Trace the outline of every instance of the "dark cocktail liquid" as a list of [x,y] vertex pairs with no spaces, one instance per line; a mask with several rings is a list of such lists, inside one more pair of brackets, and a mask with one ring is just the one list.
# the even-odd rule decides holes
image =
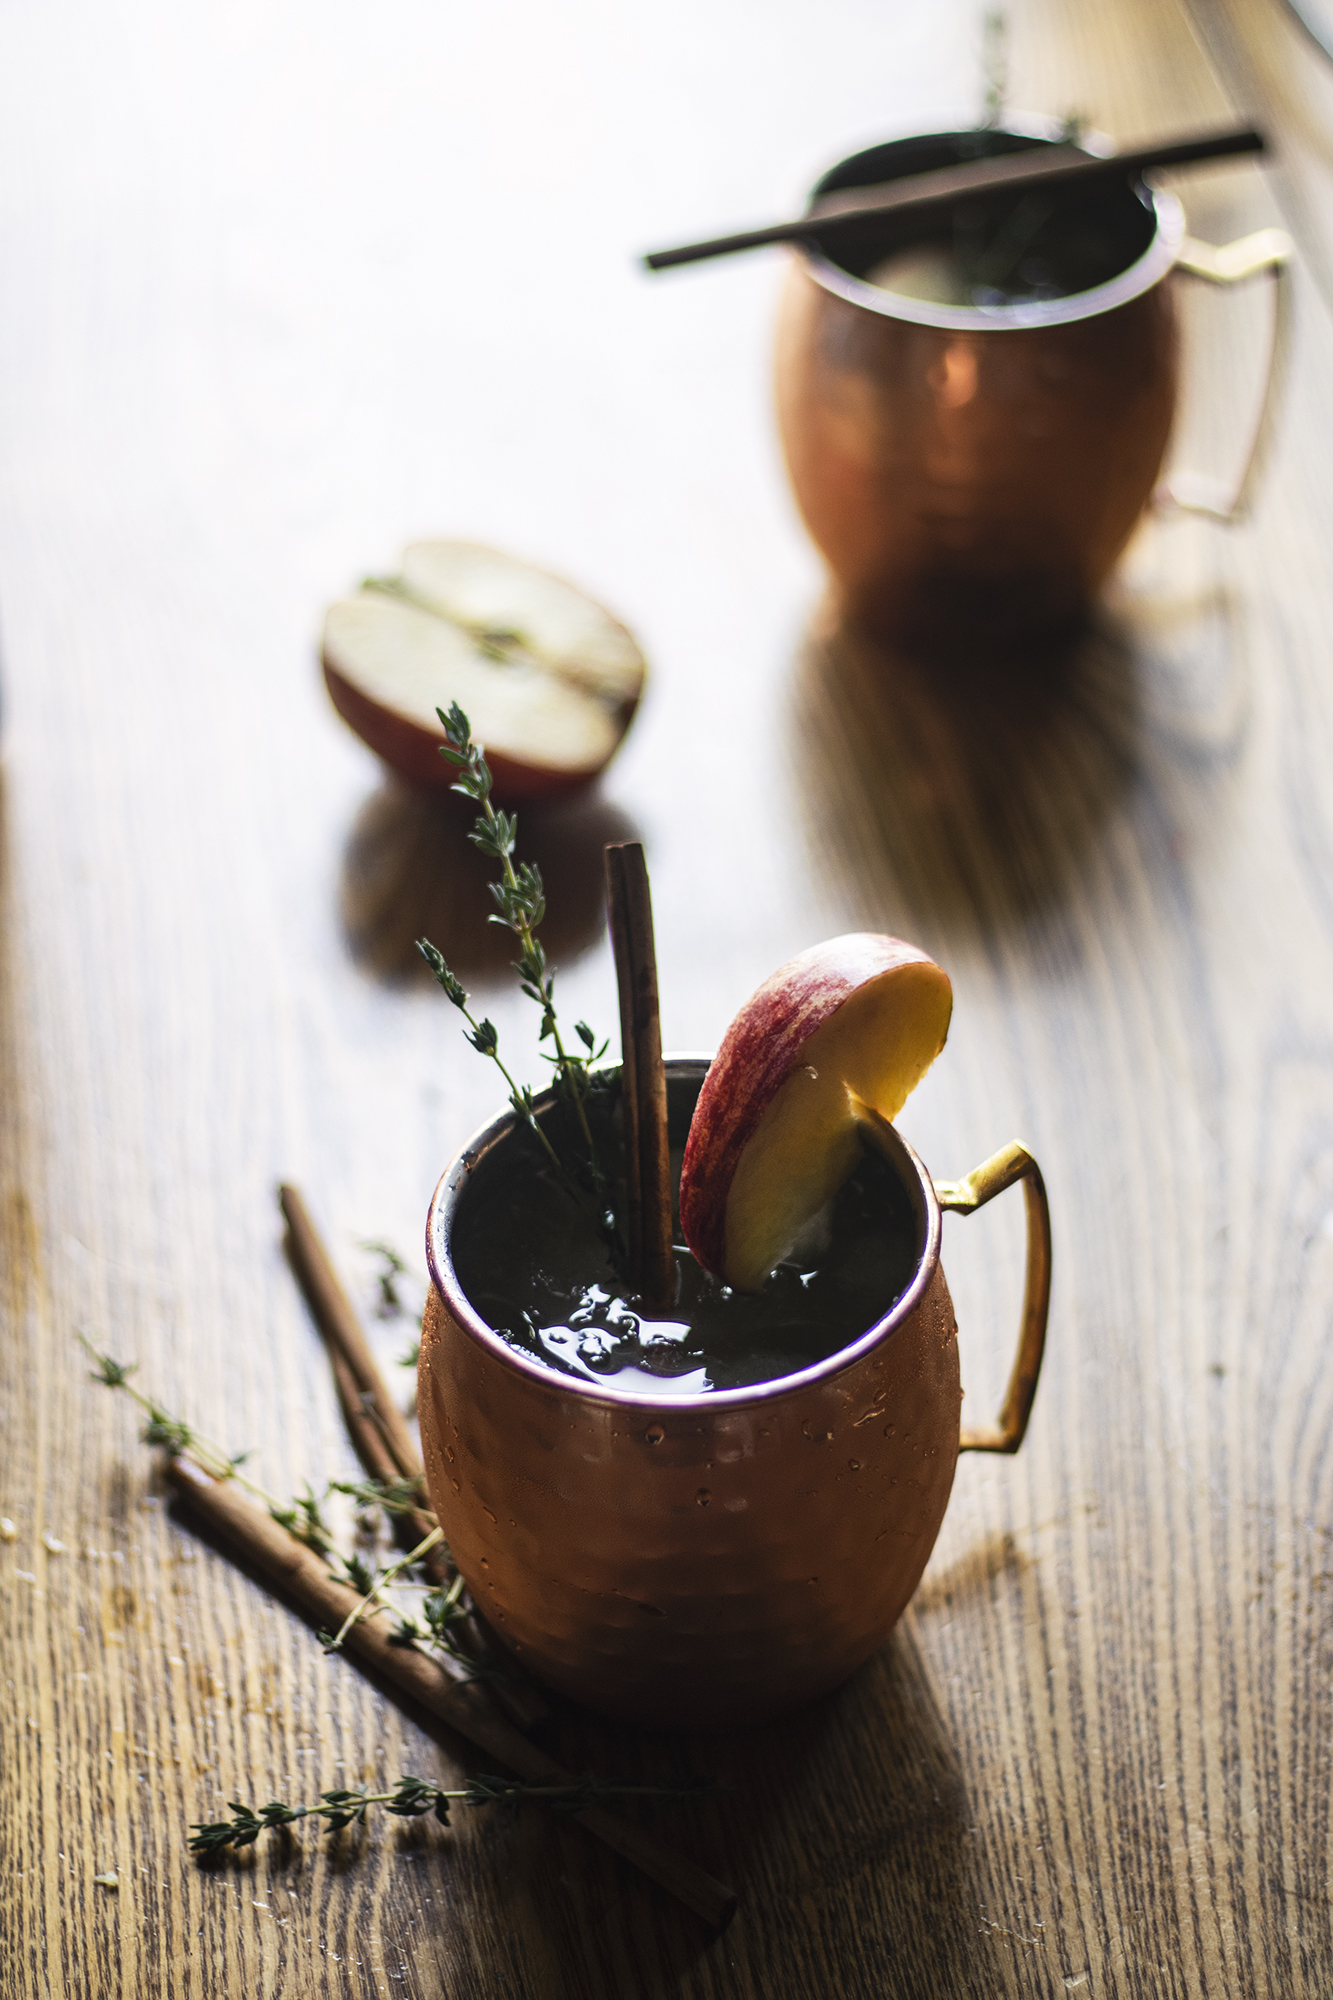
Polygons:
[[[461,1286],[480,1316],[514,1348],[556,1371],[642,1396],[664,1399],[750,1385],[793,1374],[849,1346],[888,1312],[910,1283],[919,1253],[919,1227],[909,1198],[893,1165],[868,1143],[849,1181],[758,1293],[735,1292],[704,1271],[677,1239],[678,1295],[669,1311],[650,1317],[633,1297],[597,1227],[590,1202],[575,1202],[526,1128],[519,1128],[481,1165],[460,1202],[453,1233],[453,1261]],[[617,1157],[612,1099],[593,1126],[604,1161]],[[564,1123],[546,1128],[564,1143]]]
[[901,296],[952,306],[988,308],[1034,304],[1087,291],[1114,278],[1131,258],[1110,232],[1052,218],[1057,202],[1030,197],[994,224],[968,227],[961,217],[951,235],[895,249],[872,263],[863,275],[876,287]]
[[[944,219],[906,215],[869,217],[840,230],[832,253],[843,269],[896,296],[947,306],[986,309],[1034,305],[1087,292],[1113,280],[1146,251],[1157,222],[1149,195],[1123,181],[1083,186],[1000,190],[959,201]],[[997,131],[929,135],[873,148],[841,164],[820,182],[817,195],[837,194],[989,156],[1027,149],[1031,140]]]

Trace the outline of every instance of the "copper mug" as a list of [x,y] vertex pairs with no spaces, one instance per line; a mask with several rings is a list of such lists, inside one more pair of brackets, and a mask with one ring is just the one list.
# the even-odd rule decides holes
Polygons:
[[[761,1721],[833,1689],[884,1641],[919,1581],[944,1516],[959,1450],[1017,1451],[1029,1417],[1043,1351],[1050,1284],[1050,1215],[1037,1162],[1015,1143],[958,1183],[936,1183],[890,1123],[878,1119],[872,1136],[894,1165],[916,1212],[919,1251],[911,1281],[899,1301],[850,1346],[802,1372],[737,1390],[655,1400],[557,1373],[509,1346],[474,1310],[454,1273],[452,1239],[467,1223],[469,1187],[479,1173],[501,1171],[516,1120],[510,1111],[485,1127],[460,1152],[440,1182],[428,1216],[427,1251],[432,1283],[422,1329],[418,1403],[430,1499],[467,1586],[495,1630],[534,1676],[589,1707],[650,1726],[709,1728]],[[941,1211],[971,1212],[1021,1178],[1027,1199],[1027,1281],[1017,1356],[999,1422],[961,1435],[957,1327],[940,1259]],[[672,1142],[682,1143],[708,1060],[678,1057],[667,1063]]]
[[[1014,304],[952,305],[898,295],[865,278],[886,252],[929,240],[932,227],[869,221],[837,237],[837,259],[812,245],[794,254],[778,325],[777,402],[788,472],[806,526],[829,566],[845,622],[915,651],[996,650],[1077,624],[1115,564],[1147,502],[1231,521],[1244,515],[1272,428],[1289,327],[1288,238],[1272,228],[1221,249],[1187,238],[1181,205],[1170,193],[1110,182],[1083,196],[1068,227],[1109,244],[1105,280],[1081,291]],[[1274,339],[1260,416],[1236,486],[1185,472],[1160,480],[1176,402],[1179,349],[1172,272],[1227,285],[1266,271],[1275,278]],[[1034,144],[1036,131],[934,134],[874,147],[838,165],[818,183],[813,198]],[[1041,144],[1061,136],[1048,126]]]

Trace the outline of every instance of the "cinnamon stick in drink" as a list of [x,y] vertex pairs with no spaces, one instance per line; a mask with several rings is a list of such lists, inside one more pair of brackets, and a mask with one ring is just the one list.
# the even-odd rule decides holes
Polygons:
[[636,842],[608,845],[605,850],[608,912],[616,965],[622,1037],[622,1082],[630,1258],[633,1280],[646,1302],[661,1307],[675,1300],[676,1274],[672,1234],[672,1198],[668,1148],[666,1080],[662,1057],[657,975],[650,888],[642,844]]

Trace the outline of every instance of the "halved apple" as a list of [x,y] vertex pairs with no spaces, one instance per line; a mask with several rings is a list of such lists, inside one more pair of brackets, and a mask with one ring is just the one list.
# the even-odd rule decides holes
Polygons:
[[643,688],[646,663],[632,635],[608,612],[570,584],[496,551],[460,541],[422,541],[405,549],[399,576],[368,579],[357,595],[335,602],[326,615],[321,656],[330,697],[346,722],[388,764],[414,782],[447,787],[455,774],[438,752],[444,739],[436,711],[459,701],[486,750],[499,802],[559,794],[587,784],[605,767],[629,726]]
[[831,939],[791,959],[760,986],[736,1016],[705,1078],[691,1124],[681,1175],[680,1214],[686,1240],[697,1261],[737,1289],[756,1290],[810,1220],[845,1180],[858,1158],[857,1113],[863,1103],[891,1120],[945,1044],[953,998],[947,975],[917,947],[887,936],[859,933]]

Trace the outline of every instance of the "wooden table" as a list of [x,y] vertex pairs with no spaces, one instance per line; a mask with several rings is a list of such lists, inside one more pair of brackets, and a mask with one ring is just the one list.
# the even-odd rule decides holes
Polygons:
[[[689,1996],[1318,1995],[1333,1991],[1329,1808],[1333,1729],[1333,354],[1320,191],[1333,144],[1332,82],[1273,0],[1013,0],[1010,102],[1086,114],[1120,141],[1253,111],[1290,139],[1280,176],[1230,169],[1190,181],[1191,226],[1217,239],[1284,218],[1302,245],[1296,366],[1277,455],[1251,525],[1149,527],[1061,688],[926,695],[807,635],[820,578],[783,488],[767,402],[777,255],[648,283],[632,251],[780,211],[831,157],[870,136],[973,117],[980,95],[975,9],[579,6],[125,6],[10,9],[0,65],[0,614],[4,704],[0,1132],[3,1298],[0,1602],[0,1989],[7,1995]],[[534,1052],[478,924],[482,883],[452,820],[394,789],[328,710],[312,659],[322,604],[423,530],[492,540],[582,579],[635,625],[656,668],[652,698],[605,784],[577,811],[523,815],[523,846],[547,871],[561,991],[573,1013],[614,1022],[613,975],[598,908],[601,841],[637,830],[653,866],[668,1045],[709,1047],[753,984],[795,948],[854,925],[913,935],[948,966],[958,997],[951,1048],[902,1121],[936,1173],[958,1174],[1018,1131],[1046,1167],[1058,1243],[1051,1349],[1030,1440],[1018,1461],[964,1460],[935,1560],[893,1643],[816,1713],[748,1737],[680,1745],[560,1713],[559,1754],[625,1776],[711,1768],[733,1787],[724,1804],[662,1814],[660,1830],[742,1891],[738,1918],[717,1938],[570,1826],[477,1813],[446,1836],[381,1822],[204,1871],[186,1854],[186,1826],[242,1799],[476,1768],[458,1743],[434,1741],[166,1509],[128,1406],[87,1381],[79,1329],[287,1492],[351,1468],[326,1362],[281,1253],[274,1183],[299,1181],[364,1304],[374,1296],[368,1237],[417,1249],[432,1183],[495,1092],[409,950],[423,928],[448,948],[508,1037]],[[973,1415],[990,1414],[1017,1312],[1019,1204],[946,1231]],[[1191,308],[1196,394],[1182,447],[1221,466],[1238,450],[1263,344],[1263,296]],[[386,1367],[405,1336],[375,1327]]]

